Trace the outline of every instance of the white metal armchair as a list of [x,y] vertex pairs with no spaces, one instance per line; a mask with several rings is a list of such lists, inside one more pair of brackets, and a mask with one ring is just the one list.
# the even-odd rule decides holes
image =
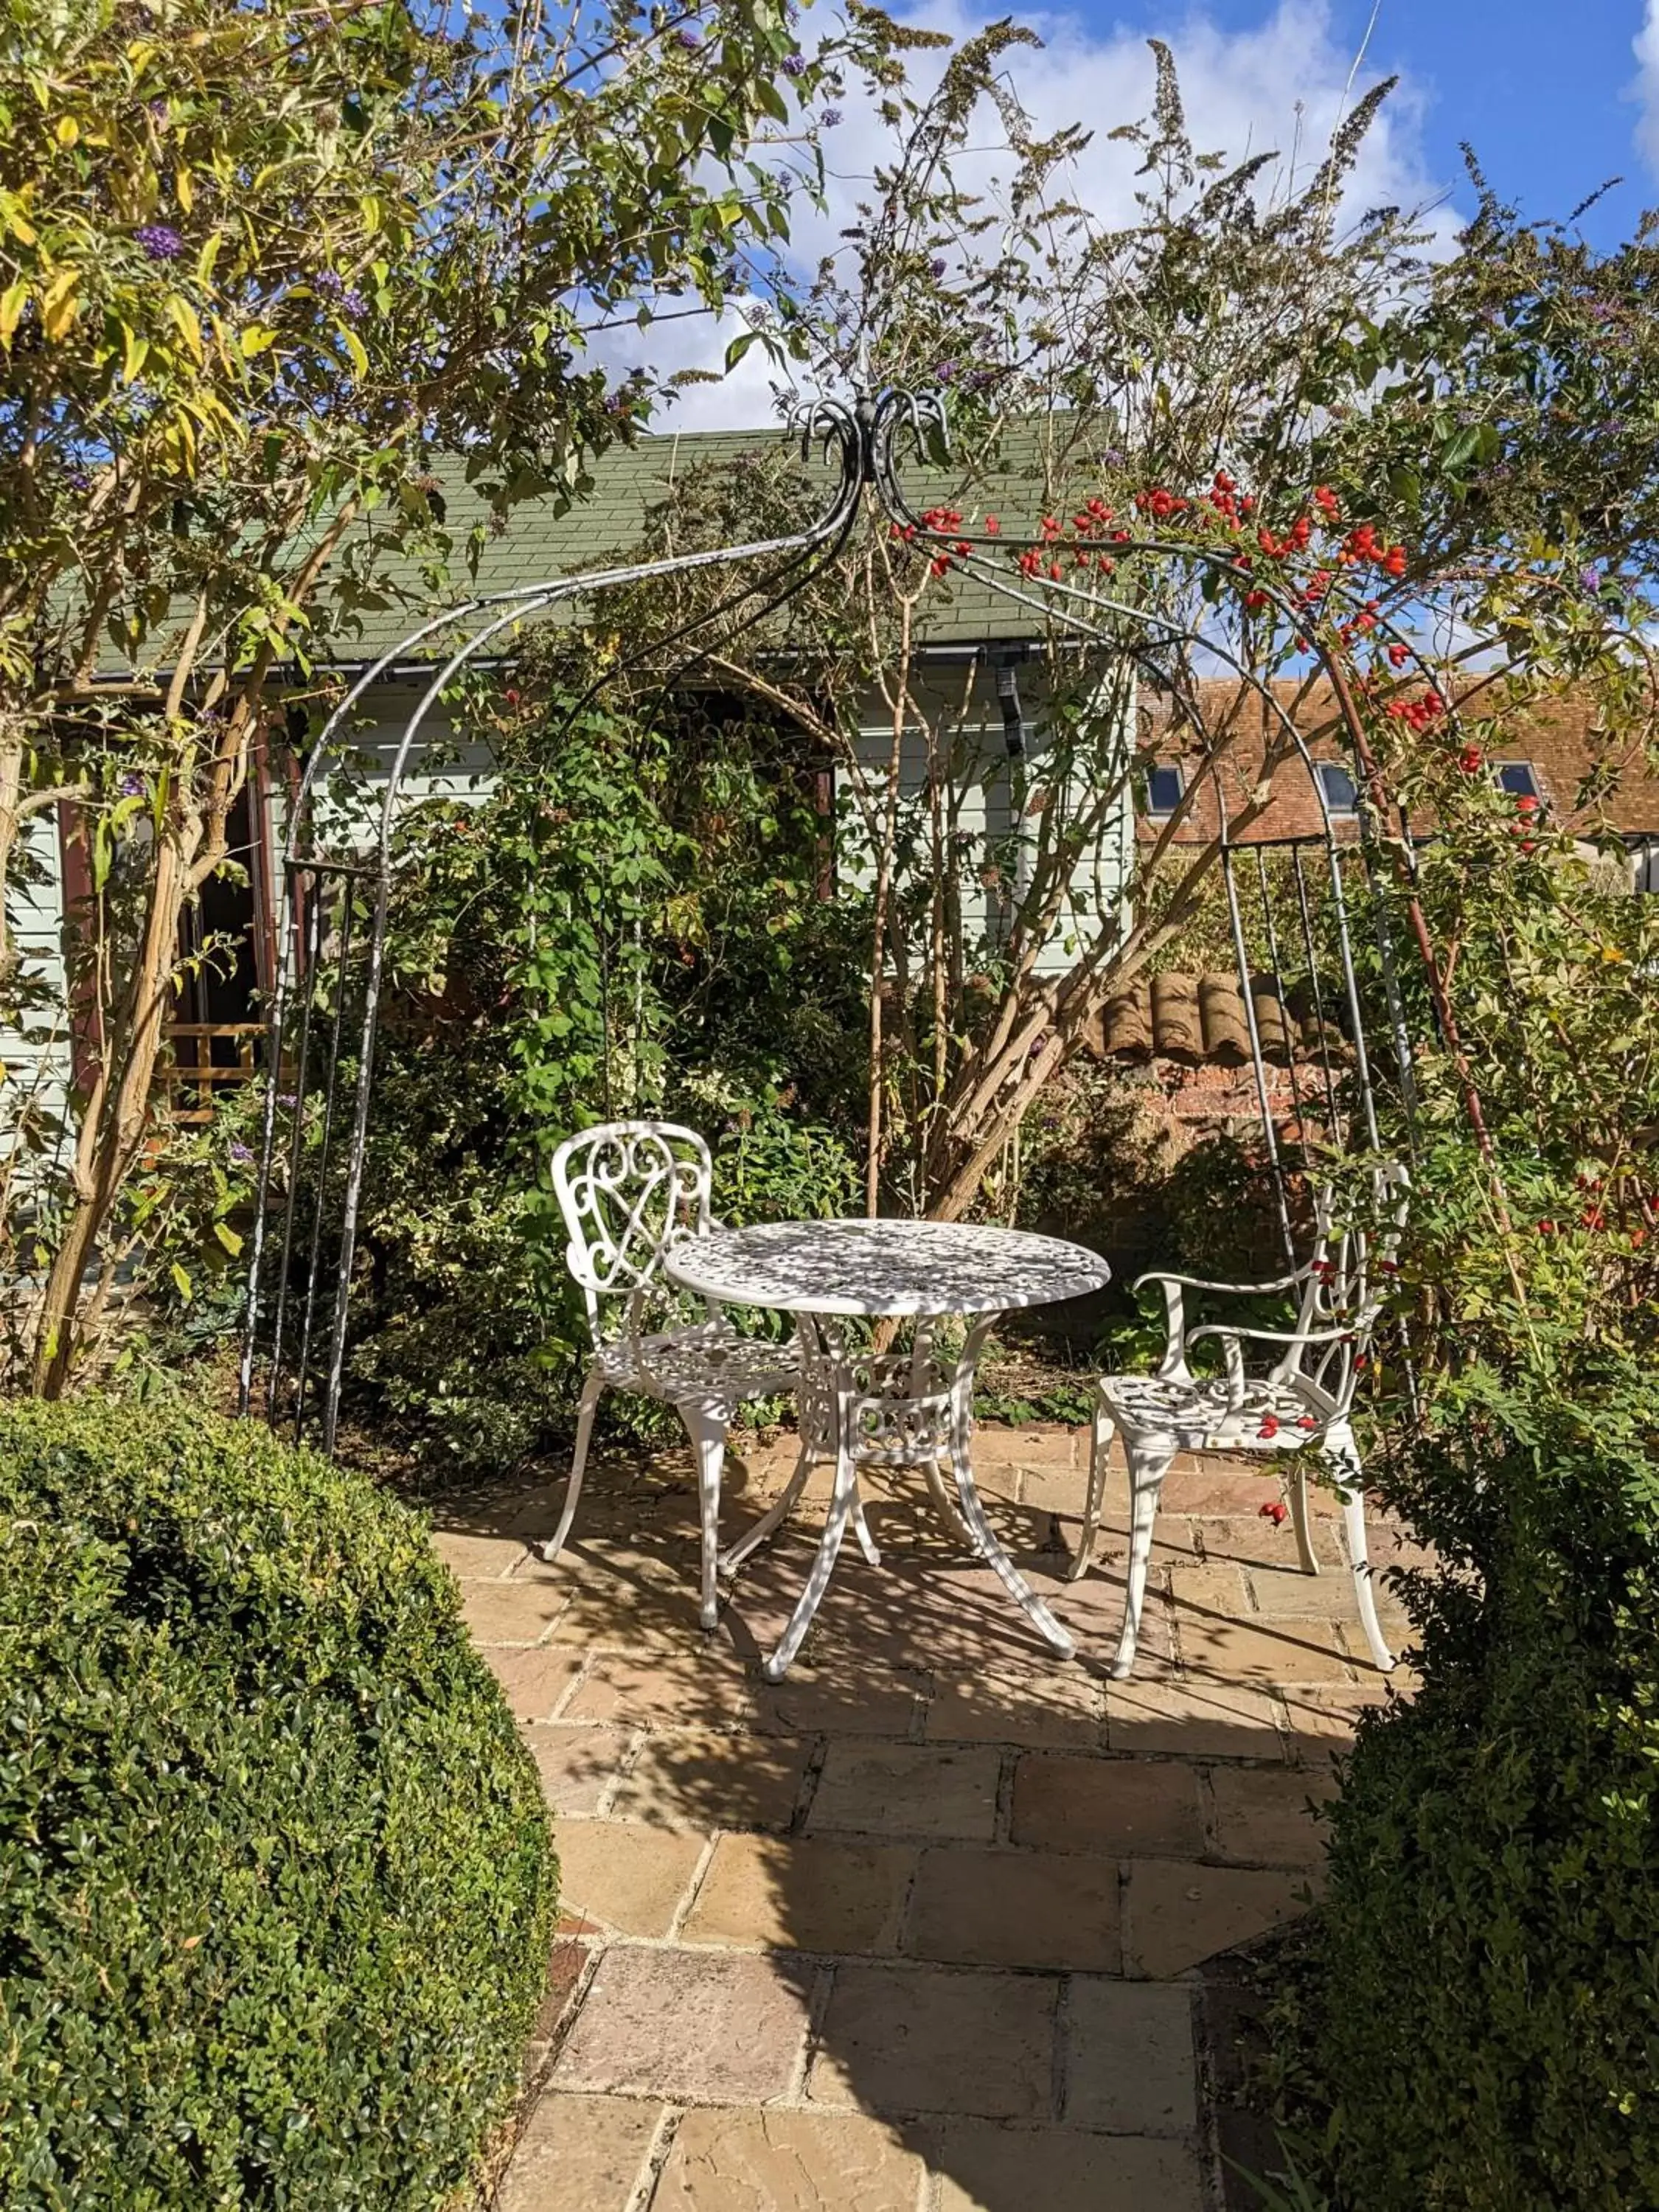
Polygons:
[[605,1389],[631,1391],[675,1407],[696,1453],[701,1522],[701,1619],[705,1629],[716,1626],[719,1504],[726,1440],[732,1421],[744,1400],[794,1390],[799,1377],[799,1347],[742,1338],[711,1303],[703,1321],[646,1329],[653,1303],[672,1309],[680,1296],[660,1280],[663,1259],[674,1243],[711,1230],[712,1162],[707,1145],[696,1132],[672,1124],[627,1120],[589,1128],[560,1146],[552,1160],[552,1181],[568,1235],[566,1263],[584,1292],[593,1350],[582,1390],[571,1469],[558,1528],[539,1553],[546,1562],[556,1559],[568,1538],[579,1502],[597,1405]]
[[[1319,1573],[1308,1524],[1306,1455],[1317,1451],[1330,1468],[1341,1503],[1360,1619],[1375,1663],[1385,1672],[1395,1664],[1378,1621],[1366,1548],[1362,1467],[1349,1416],[1382,1300],[1373,1277],[1391,1270],[1409,1188],[1404,1168],[1390,1165],[1376,1173],[1374,1224],[1336,1228],[1331,1190],[1317,1195],[1316,1248],[1308,1263],[1285,1277],[1256,1285],[1213,1283],[1155,1270],[1138,1279],[1164,1286],[1169,1336],[1164,1358],[1153,1377],[1104,1376],[1098,1382],[1083,1531],[1068,1572],[1074,1580],[1087,1571],[1096,1541],[1112,1435],[1121,1431],[1130,1486],[1130,1542],[1125,1620],[1110,1673],[1122,1680],[1133,1671],[1154,1526],[1163,1480],[1177,1450],[1290,1453],[1285,1480],[1302,1569]],[[1297,1292],[1296,1322],[1287,1331],[1218,1323],[1188,1328],[1184,1300],[1188,1290],[1232,1295]],[[1221,1343],[1224,1373],[1214,1379],[1193,1375],[1188,1356],[1192,1346],[1209,1336]],[[1246,1342],[1280,1346],[1279,1355],[1265,1376],[1247,1376],[1243,1347]]]

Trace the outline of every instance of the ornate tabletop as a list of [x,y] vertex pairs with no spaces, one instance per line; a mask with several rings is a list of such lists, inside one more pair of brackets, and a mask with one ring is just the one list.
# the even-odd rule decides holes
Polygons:
[[1097,1254],[1066,1240],[992,1226],[893,1218],[780,1222],[714,1232],[679,1243],[665,1260],[665,1273],[678,1286],[719,1302],[823,1316],[948,1316],[1000,1313],[1078,1296],[1105,1285],[1110,1271]]

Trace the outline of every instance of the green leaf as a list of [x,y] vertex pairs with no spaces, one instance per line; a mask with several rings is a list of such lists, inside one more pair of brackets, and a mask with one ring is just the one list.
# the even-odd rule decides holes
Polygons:
[[1389,489],[1394,497],[1413,512],[1419,508],[1421,501],[1421,482],[1418,472],[1411,467],[1401,465],[1390,470],[1389,477]]
[[170,296],[167,304],[167,313],[179,331],[188,349],[198,366],[204,362],[204,351],[199,320],[193,305],[182,295],[175,294]]
[[193,1285],[190,1276],[180,1262],[175,1260],[171,1265],[170,1271],[171,1278],[182,1299],[188,1303],[193,1297]]
[[0,343],[8,347],[30,295],[30,288],[27,279],[18,278],[0,296]]

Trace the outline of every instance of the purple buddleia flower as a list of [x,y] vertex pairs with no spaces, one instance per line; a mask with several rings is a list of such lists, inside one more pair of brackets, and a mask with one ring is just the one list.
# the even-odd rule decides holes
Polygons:
[[252,1163],[254,1156],[251,1148],[240,1142],[233,1142],[228,1148],[228,1158],[234,1164],[244,1165]]
[[130,798],[143,796],[148,792],[148,781],[144,775],[136,771],[131,771],[123,775],[119,787],[120,796]]
[[185,241],[176,228],[166,224],[146,224],[138,228],[134,234],[137,241],[150,260],[156,262],[168,262],[178,259],[184,252]]
[[1602,586],[1601,574],[1596,567],[1591,565],[1583,568],[1579,573],[1579,581],[1582,588],[1588,594],[1593,596],[1599,594]]
[[827,130],[837,127],[843,119],[842,111],[831,106],[823,110],[819,118],[820,127]]
[[149,112],[151,117],[157,124],[164,125],[170,120],[170,104],[165,97],[158,96],[149,102]]
[[958,374],[958,365],[953,359],[936,364],[933,372],[935,380],[943,385],[948,385],[955,380]]
[[930,275],[936,279],[941,279],[946,273],[948,264],[944,257],[935,257],[930,261],[929,267]]
[[781,65],[782,74],[792,80],[799,78],[805,71],[807,65],[805,58],[799,53],[791,53],[783,59]]
[[678,42],[681,47],[689,52],[696,52],[701,50],[702,42],[700,32],[690,26],[681,27],[676,34]]
[[345,281],[333,270],[324,270],[313,277],[313,289],[319,297],[336,306],[343,315],[350,319],[359,319],[368,312],[368,301],[362,292],[346,285]]

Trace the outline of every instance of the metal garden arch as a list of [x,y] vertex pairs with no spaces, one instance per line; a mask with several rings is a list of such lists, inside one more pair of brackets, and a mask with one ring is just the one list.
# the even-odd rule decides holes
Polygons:
[[[362,1200],[398,793],[434,708],[456,676],[502,633],[597,592],[678,574],[778,562],[748,623],[763,619],[834,560],[850,536],[866,487],[882,514],[920,544],[936,548],[1000,597],[1042,612],[1081,641],[1108,646],[1167,682],[1158,646],[1200,643],[1256,690],[1304,765],[1318,803],[1338,939],[1339,977],[1350,1048],[1344,1121],[1372,1152],[1380,1139],[1343,867],[1343,847],[1306,743],[1272,690],[1214,636],[1186,629],[1146,609],[1042,576],[1036,593],[1012,582],[996,563],[1036,540],[940,532],[911,508],[900,480],[898,447],[907,434],[919,459],[947,428],[940,399],[891,389],[846,402],[820,399],[795,419],[804,454],[817,442],[836,469],[823,510],[806,528],[785,537],[556,578],[461,603],[423,621],[358,677],[330,715],[306,763],[285,828],[277,973],[270,1010],[266,1082],[240,1381],[240,1409],[314,1429],[325,1451],[336,1442],[349,1320],[350,1289]],[[401,733],[380,799],[377,837],[368,859],[329,853],[317,801],[347,751],[351,714],[371,684],[428,641],[457,629],[465,633],[431,677]],[[1235,849],[1221,805],[1218,860],[1228,902],[1266,1150],[1282,1236],[1290,1251],[1292,1224],[1262,1041],[1255,1017]],[[346,993],[319,1000],[325,889],[339,896],[338,969],[344,969],[360,897],[368,915],[363,996],[349,1034]],[[1411,1052],[1383,902],[1371,899],[1401,1095],[1410,1109]],[[1371,763],[1355,757],[1361,855],[1374,894],[1379,786]],[[343,1198],[331,1284],[325,1284],[324,1193],[338,1148]],[[686,647],[695,665],[697,634],[757,592],[754,582],[655,644]],[[1301,931],[1316,992],[1320,986],[1301,856],[1297,857]],[[1321,1076],[1333,1123],[1338,1116],[1338,1081],[1326,1050]],[[1192,556],[1193,544],[1137,539],[1136,551]],[[1275,969],[1279,949],[1262,869],[1259,883]],[[1195,698],[1182,702],[1211,758],[1214,750]],[[355,1040],[355,1080],[343,1087],[339,1074]],[[318,1142],[303,1176],[308,1129]],[[307,1085],[320,1065],[320,1103]],[[293,1067],[288,1091],[278,1072]]]

